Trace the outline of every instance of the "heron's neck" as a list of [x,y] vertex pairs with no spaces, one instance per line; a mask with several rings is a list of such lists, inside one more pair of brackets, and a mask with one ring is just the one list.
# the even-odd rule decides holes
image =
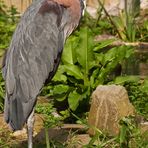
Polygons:
[[78,0],[52,0],[60,4],[69,9],[72,14],[73,18],[75,19],[79,19],[81,16],[81,12],[80,1]]

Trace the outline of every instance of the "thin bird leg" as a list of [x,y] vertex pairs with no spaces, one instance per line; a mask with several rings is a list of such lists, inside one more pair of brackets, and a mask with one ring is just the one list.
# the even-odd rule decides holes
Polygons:
[[28,143],[28,148],[32,148],[33,146],[33,130],[35,118],[34,115],[34,108],[30,115],[27,121],[27,129]]

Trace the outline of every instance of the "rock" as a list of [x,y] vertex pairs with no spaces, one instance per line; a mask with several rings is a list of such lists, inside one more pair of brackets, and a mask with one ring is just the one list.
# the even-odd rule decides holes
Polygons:
[[140,125],[139,126],[142,137],[143,141],[148,141],[148,121],[146,122],[140,123]]
[[[34,137],[39,133],[40,133],[43,128],[44,128],[43,125],[43,117],[44,119],[43,115],[39,114],[35,114],[35,122],[34,126],[33,137]],[[21,141],[27,140],[27,128],[26,124],[22,130],[19,130],[12,133],[12,136],[15,137],[15,138],[20,140]]]
[[69,140],[67,142],[69,148],[82,148],[85,146],[83,145],[88,145],[91,139],[92,138],[88,135],[90,134],[77,134],[79,135],[75,135],[69,138]]
[[[91,127],[95,127],[99,129],[104,132],[106,132],[110,135],[117,135],[119,132],[119,123],[118,123],[122,117],[128,116],[130,115],[134,115],[135,111],[134,107],[132,105],[129,101],[128,95],[126,90],[123,86],[115,85],[101,86],[103,85],[99,86],[98,86],[92,95],[92,101],[91,105],[88,119],[88,123]],[[94,128],[90,128],[88,132],[90,135],[94,135],[95,134],[95,130],[92,129]]]
[[142,134],[147,133],[147,139],[148,137],[148,122],[142,122],[144,123],[140,123],[139,128],[140,126],[141,132]]
[[45,117],[41,114],[35,114],[35,118],[34,131],[34,136],[36,136],[40,131],[41,133],[41,131],[44,127],[43,123],[44,124],[43,122],[44,118]]
[[22,140],[27,139],[27,132],[26,128],[21,129],[23,130],[19,130],[12,133],[12,136],[16,138],[21,141],[22,139],[24,139]]

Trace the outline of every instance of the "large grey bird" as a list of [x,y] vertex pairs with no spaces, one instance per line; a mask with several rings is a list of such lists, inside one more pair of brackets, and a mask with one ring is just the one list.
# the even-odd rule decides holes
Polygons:
[[51,80],[55,73],[59,64],[64,44],[66,39],[73,31],[78,25],[83,12],[84,6],[83,0],[35,0],[29,7],[23,15],[13,35],[11,43],[9,48],[5,55],[2,71],[5,82],[6,91],[4,111],[4,116],[5,120],[10,126],[14,131],[22,129],[25,123],[27,123],[28,139],[28,147],[31,148],[32,146],[32,139],[34,119],[34,107],[37,100],[37,96],[46,82]]

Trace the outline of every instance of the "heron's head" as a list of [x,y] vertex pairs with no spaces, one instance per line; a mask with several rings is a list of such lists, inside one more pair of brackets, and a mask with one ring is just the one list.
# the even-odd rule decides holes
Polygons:
[[79,0],[80,2],[81,9],[81,13],[83,16],[85,11],[86,5],[86,0]]

